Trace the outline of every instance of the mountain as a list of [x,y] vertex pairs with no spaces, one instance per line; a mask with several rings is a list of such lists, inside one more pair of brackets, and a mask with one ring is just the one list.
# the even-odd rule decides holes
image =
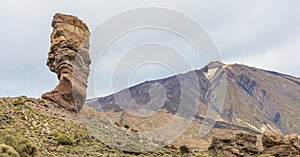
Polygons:
[[[17,157],[30,156],[36,157],[41,156],[164,156],[230,156],[236,157],[243,156],[263,156],[267,154],[275,156],[300,156],[300,140],[297,134],[282,136],[285,132],[298,133],[299,121],[297,116],[298,108],[297,90],[299,86],[299,78],[249,67],[242,65],[228,65],[218,62],[213,62],[198,70],[159,80],[149,81],[128,89],[134,101],[133,105],[128,104],[126,89],[107,97],[89,100],[80,112],[69,111],[60,104],[43,99],[28,98],[24,96],[13,98],[0,98],[0,156],[13,156]],[[261,134],[265,130],[272,130],[282,134],[267,131]],[[116,102],[125,103],[118,106]],[[196,77],[198,81],[192,80]]]
[[[127,123],[142,131],[166,125],[174,115],[193,120],[190,127],[194,125],[204,124],[213,127],[212,133],[215,129],[242,130],[255,133],[261,133],[267,130],[273,131],[282,135],[294,133],[300,134],[300,118],[298,115],[300,112],[300,78],[247,66],[238,64],[225,64],[217,61],[212,62],[200,69],[162,79],[145,82],[108,96],[87,100],[86,105],[97,110],[110,117],[110,122]],[[210,130],[208,126],[208,130],[202,130],[203,135],[208,135]],[[187,139],[181,139],[186,143],[191,144]],[[197,139],[196,135],[191,139]]]

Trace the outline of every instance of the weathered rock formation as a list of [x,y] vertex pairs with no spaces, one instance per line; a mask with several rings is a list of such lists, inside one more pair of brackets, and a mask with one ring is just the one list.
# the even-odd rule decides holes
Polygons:
[[267,131],[268,132],[264,132],[262,137],[262,141],[264,149],[262,153],[263,154],[267,154],[272,155],[278,157],[285,157],[289,156],[293,157],[298,155],[299,157],[300,155],[300,146],[299,139],[297,134],[287,135],[282,139],[279,134],[273,132]]
[[218,156],[216,155],[235,157],[240,157],[240,156],[244,157],[248,157],[253,156],[260,153],[259,152],[257,145],[256,147],[257,136],[253,134],[243,133],[245,132],[239,132],[232,138],[225,138],[223,139],[214,137],[212,141],[210,148],[209,146],[209,151],[212,156]]
[[59,80],[59,84],[51,91],[42,95],[42,98],[48,100],[52,101],[62,106],[69,111],[73,111],[77,112],[81,110],[85,101],[86,95],[87,81],[90,70],[89,67],[90,63],[91,63],[88,50],[89,50],[89,39],[90,33],[88,28],[85,23],[76,17],[70,15],[66,15],[58,13],[54,17],[52,23],[53,31],[51,35],[51,46],[48,55],[47,65],[51,71],[57,74]]
[[264,149],[265,149],[279,145],[285,144],[284,143],[282,139],[281,139],[280,135],[274,132],[269,131],[265,131],[263,134],[262,139],[262,141]]
[[[297,134],[287,135],[282,139],[279,134],[269,131],[262,133],[261,142],[255,134],[241,132],[236,134],[233,138],[225,138],[223,139],[214,137],[212,141],[210,148],[209,146],[209,151],[212,156],[218,156],[216,155],[235,157],[248,157],[262,154],[263,155],[270,155],[278,157],[291,157],[300,156],[300,143],[299,138]],[[259,142],[263,145],[263,151],[259,150]]]

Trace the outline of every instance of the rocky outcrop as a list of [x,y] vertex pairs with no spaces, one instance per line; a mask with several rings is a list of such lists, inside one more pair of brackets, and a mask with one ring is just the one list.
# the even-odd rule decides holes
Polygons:
[[279,157],[289,157],[300,156],[300,143],[299,138],[297,134],[287,135],[283,138],[278,134],[270,131],[267,131],[262,134],[261,141],[263,147],[263,151],[259,150],[259,141],[255,134],[246,133],[242,132],[238,133],[232,138],[225,138],[223,139],[214,137],[212,141],[210,148],[209,146],[209,151],[212,156],[218,156],[216,155],[235,157],[248,157],[261,154],[264,155],[269,155]]
[[248,157],[253,156],[260,153],[259,152],[258,148],[256,145],[257,137],[256,135],[242,132],[238,132],[234,137],[230,138],[225,138],[223,139],[214,137],[212,141],[210,148],[209,146],[209,151],[212,156],[218,156],[216,155],[235,157]]
[[280,135],[274,132],[269,131],[265,131],[263,134],[262,139],[262,141],[264,149],[265,149],[279,145],[285,144],[284,143],[282,139],[281,139]]
[[294,144],[298,146],[300,146],[300,142],[299,137],[297,134],[290,134],[292,135],[287,135],[284,137],[284,141],[289,144]]
[[264,132],[262,137],[262,141],[264,149],[262,153],[272,155],[278,157],[285,157],[289,156],[293,157],[299,155],[300,157],[300,146],[299,139],[297,134],[287,135],[282,139],[279,134],[273,132],[267,131],[268,132]]
[[48,55],[47,65],[51,71],[57,74],[59,80],[59,84],[51,91],[42,95],[42,98],[48,100],[52,101],[62,106],[69,111],[73,111],[77,112],[81,110],[85,101],[86,95],[87,81],[90,71],[89,66],[91,62],[90,59],[88,49],[89,51],[89,39],[90,33],[88,28],[85,23],[76,17],[70,15],[66,15],[58,13],[54,17],[52,23],[53,31],[51,35],[51,46]]

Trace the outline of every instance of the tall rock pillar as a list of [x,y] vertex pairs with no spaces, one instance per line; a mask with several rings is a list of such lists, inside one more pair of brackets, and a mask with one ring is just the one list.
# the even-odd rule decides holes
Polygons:
[[70,15],[66,15],[58,13],[54,17],[52,23],[53,31],[51,35],[51,45],[50,50],[48,54],[47,65],[51,71],[57,74],[59,81],[58,85],[51,91],[42,95],[42,98],[48,100],[52,101],[60,105],[66,109],[70,111],[78,112],[82,108],[85,101],[86,95],[87,81],[90,71],[89,66],[91,62],[89,55],[89,39],[90,33],[88,28],[85,23],[76,17]]

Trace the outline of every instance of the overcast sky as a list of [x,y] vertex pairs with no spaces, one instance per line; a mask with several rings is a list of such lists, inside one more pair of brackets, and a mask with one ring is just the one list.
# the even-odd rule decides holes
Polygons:
[[[172,9],[182,13],[194,19],[205,28],[216,45],[219,50],[222,62],[227,63],[242,63],[247,65],[288,74],[299,77],[300,75],[300,55],[299,51],[300,45],[300,1],[296,0],[287,0],[283,1],[275,0],[266,0],[262,1],[258,0],[247,1],[235,0],[192,0],[188,1],[176,0],[112,0],[108,1],[100,0],[67,0],[63,1],[59,0],[0,0],[0,65],[1,69],[0,82],[0,97],[26,95],[32,97],[39,97],[43,93],[51,90],[57,85],[57,78],[55,74],[50,72],[46,64],[47,55],[50,44],[51,24],[52,16],[58,12],[75,15],[86,22],[92,32],[102,22],[112,16],[123,11],[140,7],[160,7]],[[190,70],[201,68],[208,61],[200,60],[198,61],[193,58],[191,49],[185,47],[183,41],[165,32],[157,30],[146,30],[138,32],[134,32],[123,38],[113,45],[105,59],[101,62],[101,66],[109,71],[113,70],[110,66],[111,58],[118,58],[121,47],[129,47],[136,40],[141,40],[172,44],[178,46],[177,49],[181,49],[182,54],[190,60],[192,66]],[[149,64],[136,69],[130,78],[124,78],[129,80],[129,85],[133,85],[148,80],[165,77],[175,73],[171,70],[158,64]],[[109,89],[110,77],[104,73],[97,73],[95,77],[97,82],[102,82],[95,85],[97,96],[103,96],[111,93],[111,89]],[[98,59],[92,58],[94,62]],[[188,71],[185,68],[182,72]],[[92,70],[96,68],[94,64]]]

